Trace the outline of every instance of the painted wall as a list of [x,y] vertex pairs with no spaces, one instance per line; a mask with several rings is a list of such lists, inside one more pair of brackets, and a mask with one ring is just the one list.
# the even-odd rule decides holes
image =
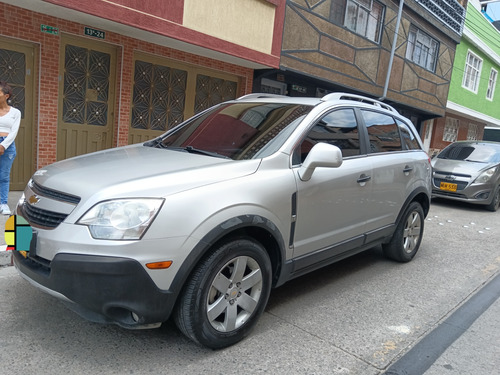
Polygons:
[[[37,135],[36,143],[33,147],[37,156],[34,165],[39,168],[56,161],[56,151],[58,112],[59,78],[60,68],[59,64],[60,34],[65,33],[85,38],[84,33],[84,25],[70,21],[35,12],[0,2],[0,19],[10,26],[2,28],[0,35],[18,40],[32,43],[39,49],[39,61],[34,62],[39,66],[39,85],[36,89],[39,94],[38,109],[38,121],[35,131]],[[253,70],[221,61],[199,56],[135,39],[128,36],[110,32],[106,32],[106,42],[116,46],[120,49],[117,69],[116,102],[115,107],[118,112],[115,125],[113,145],[118,146],[128,144],[134,68],[133,64],[134,52],[139,51],[166,58],[238,76],[241,80],[240,95],[252,92]],[[41,24],[55,27],[59,29],[59,36],[41,32]]]
[[265,1],[257,0],[184,0],[183,26],[200,32],[209,35],[268,54],[272,53],[273,36],[276,8],[273,4]]
[[278,67],[282,33],[283,18],[285,6],[285,0],[125,0],[43,0],[49,3],[75,10],[175,39],[181,41],[252,61],[271,67]]
[[[449,101],[470,110],[475,111],[490,117],[500,120],[500,32],[470,3],[468,8],[464,34],[461,42],[457,47],[453,69],[452,78],[450,86]],[[466,60],[468,51],[470,51],[482,59],[482,66],[479,85],[477,94],[462,86],[462,82],[464,75]],[[497,80],[493,100],[486,99],[486,95],[490,74],[492,67],[498,72]]]

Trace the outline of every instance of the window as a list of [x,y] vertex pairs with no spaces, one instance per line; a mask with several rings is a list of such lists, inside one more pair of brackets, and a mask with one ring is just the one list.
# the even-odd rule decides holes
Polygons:
[[467,140],[478,140],[478,125],[470,123],[468,129]]
[[309,152],[315,144],[323,142],[334,145],[340,148],[342,152],[342,156],[345,157],[360,155],[360,144],[359,135],[356,118],[352,109],[341,109],[330,113],[323,117],[311,130],[296,151],[294,155],[294,165],[304,161]]
[[385,6],[376,0],[332,0],[332,3],[330,13],[330,19],[335,23],[346,27],[354,32],[363,36],[375,42],[379,43],[384,15]]
[[399,127],[403,141],[406,147],[406,149],[411,150],[420,150],[420,146],[417,139],[415,135],[407,124],[399,120],[396,120],[397,123]]
[[398,126],[393,117],[383,114],[366,110],[362,110],[363,117],[368,131],[370,147],[371,152],[375,153],[397,151],[402,151],[402,146],[401,139]]
[[493,100],[494,93],[497,79],[498,72],[494,69],[491,69],[490,74],[487,91],[486,98],[491,101]]
[[409,32],[406,58],[412,61],[416,64],[430,71],[434,72],[436,67],[437,58],[439,50],[439,44],[435,39],[416,27],[412,25]]
[[266,103],[252,103],[244,102],[223,103],[208,110],[199,116],[192,117],[178,126],[161,139],[161,147],[168,147],[196,153],[204,152],[214,156],[221,156],[237,160],[257,159],[267,157],[279,149],[304,118],[311,111],[312,106],[297,104],[278,103],[274,104]]
[[450,142],[454,142],[457,140],[459,125],[459,120],[454,118],[448,117],[446,117],[445,126],[443,137],[443,141]]
[[463,87],[477,94],[482,65],[482,60],[477,56],[470,51],[469,51],[467,56],[462,84]]

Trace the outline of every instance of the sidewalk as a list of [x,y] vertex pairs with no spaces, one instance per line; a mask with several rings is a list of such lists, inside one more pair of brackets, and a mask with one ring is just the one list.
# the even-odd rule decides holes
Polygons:
[[[13,214],[18,201],[22,195],[23,191],[10,191],[9,194],[8,204]],[[4,234],[5,224],[9,216],[5,215],[0,215],[0,234],[1,232],[0,241],[0,250],[5,250],[6,244]],[[9,266],[11,263],[11,256],[10,252],[0,251],[0,267],[5,266]]]

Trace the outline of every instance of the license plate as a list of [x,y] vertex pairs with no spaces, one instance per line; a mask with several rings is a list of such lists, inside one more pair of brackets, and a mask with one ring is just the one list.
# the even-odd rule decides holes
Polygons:
[[457,184],[453,183],[449,183],[441,182],[440,185],[440,189],[442,190],[456,192],[457,190]]

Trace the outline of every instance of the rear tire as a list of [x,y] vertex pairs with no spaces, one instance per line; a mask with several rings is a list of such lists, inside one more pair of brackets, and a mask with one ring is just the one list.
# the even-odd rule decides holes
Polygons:
[[417,202],[412,202],[406,209],[397,226],[392,238],[389,243],[382,245],[384,255],[388,258],[400,262],[407,262],[411,261],[418,251],[422,238],[424,227],[424,212],[421,205]]
[[217,248],[197,266],[184,288],[174,314],[174,319],[178,327],[187,337],[204,346],[214,349],[219,349],[235,344],[248,335],[257,322],[264,310],[270,293],[272,272],[270,259],[262,245],[248,239],[239,239],[223,244]]
[[492,202],[488,205],[486,207],[487,210],[493,212],[497,211],[500,206],[500,186],[499,186],[495,188],[494,196]]

